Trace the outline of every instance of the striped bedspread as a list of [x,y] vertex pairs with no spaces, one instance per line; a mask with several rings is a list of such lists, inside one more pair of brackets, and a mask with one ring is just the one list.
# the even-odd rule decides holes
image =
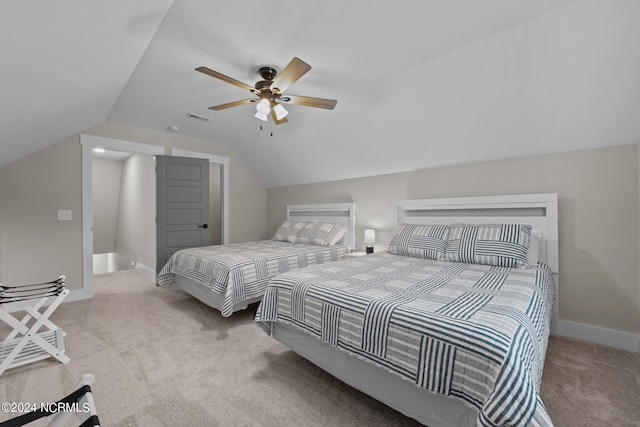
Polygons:
[[221,313],[226,317],[231,315],[235,304],[262,295],[271,277],[290,270],[316,264],[343,259],[347,251],[347,247],[340,245],[326,247],[314,245],[295,244],[277,241],[266,240],[262,241],[185,249],[175,252],[157,276],[159,286],[170,286],[174,284],[174,274],[180,275],[209,288],[213,292],[224,295],[224,304]]
[[535,268],[511,268],[430,260],[379,253],[280,275],[272,279],[256,315],[256,322],[269,333],[271,322],[282,322],[296,326],[329,344],[396,374],[418,386],[459,400],[478,411],[477,426],[552,426],[539,395],[539,389],[548,339],[552,306],[555,297],[551,270],[542,263]]

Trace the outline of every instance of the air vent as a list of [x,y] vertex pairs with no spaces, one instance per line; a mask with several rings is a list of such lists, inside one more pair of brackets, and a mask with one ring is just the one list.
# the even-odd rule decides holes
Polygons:
[[192,113],[187,113],[187,117],[195,119],[206,122],[208,122],[212,121],[212,118],[196,114]]

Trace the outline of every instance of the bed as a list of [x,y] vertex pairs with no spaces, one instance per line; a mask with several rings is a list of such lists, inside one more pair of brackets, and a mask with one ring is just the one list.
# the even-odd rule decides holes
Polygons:
[[245,309],[252,304],[260,301],[270,278],[277,274],[294,269],[341,260],[355,245],[355,203],[349,203],[287,205],[285,219],[271,240],[182,249],[173,254],[157,276],[158,286],[171,286],[188,293],[208,305],[219,310],[224,317],[231,316],[234,312]]
[[[389,251],[279,275],[271,280],[256,314],[256,323],[274,338],[343,381],[424,424],[431,426],[548,426],[553,425],[538,394],[550,330],[557,327],[558,320],[557,194],[537,194],[446,199],[409,200],[392,203],[398,229],[390,244]],[[495,247],[490,236],[495,236],[496,227],[511,236],[505,240],[525,247],[525,252]]]

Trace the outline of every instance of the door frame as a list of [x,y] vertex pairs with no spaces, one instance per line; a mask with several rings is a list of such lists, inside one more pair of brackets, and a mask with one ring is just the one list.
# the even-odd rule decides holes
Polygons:
[[[67,300],[76,300],[92,298],[93,294],[93,181],[92,177],[93,171],[93,148],[103,148],[109,150],[121,151],[139,154],[156,155],[165,155],[165,147],[85,134],[80,134],[80,142],[82,149],[82,239],[83,256],[82,263],[83,285],[82,289],[72,291]],[[223,224],[222,235],[222,244],[228,243],[229,235],[228,223],[229,173],[229,158],[202,153],[189,152],[184,150],[172,149],[172,155],[181,155],[177,153],[198,154],[198,157],[208,158],[210,162],[217,163],[221,165],[222,219]]]

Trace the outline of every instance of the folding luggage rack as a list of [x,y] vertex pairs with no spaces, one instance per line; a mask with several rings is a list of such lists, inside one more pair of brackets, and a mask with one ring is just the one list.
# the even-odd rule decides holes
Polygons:
[[[65,276],[61,276],[52,282],[12,287],[0,284],[0,319],[13,328],[7,337],[0,344],[0,376],[7,369],[19,366],[52,357],[63,363],[67,363],[71,360],[65,353],[64,340],[65,332],[48,319],[70,292],[65,286]],[[47,301],[52,299],[51,303],[41,313],[40,310]],[[20,320],[13,314],[25,312],[24,317]]]

